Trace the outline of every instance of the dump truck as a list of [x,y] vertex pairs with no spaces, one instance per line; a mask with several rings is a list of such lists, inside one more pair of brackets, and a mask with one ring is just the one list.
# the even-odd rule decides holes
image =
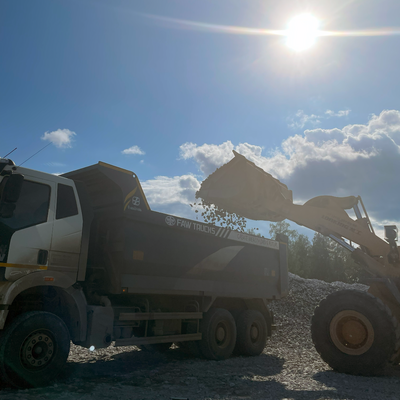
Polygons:
[[234,350],[239,354],[253,356],[260,354],[275,327],[273,314],[269,308],[269,302],[283,297],[288,293],[287,240],[285,236],[272,240],[151,210],[137,176],[132,172],[102,162],[58,176],[17,166],[9,159],[0,159],[0,374],[3,381],[18,387],[45,385],[55,379],[65,364],[70,350],[70,343],[94,350],[107,347],[113,343],[117,346],[135,345],[146,351],[164,351],[175,343],[205,358],[219,360],[228,358]]
[[205,202],[253,220],[280,221],[287,219],[327,236],[351,252],[353,259],[364,268],[369,277],[362,282],[369,286],[368,291],[346,290],[335,292],[322,301],[316,309],[311,322],[312,339],[323,360],[337,371],[351,374],[372,375],[381,373],[388,364],[398,364],[400,357],[400,277],[400,265],[397,241],[397,227],[393,225],[385,226],[385,240],[376,235],[360,196],[337,197],[331,196],[319,196],[311,199],[302,205],[293,203],[293,193],[284,184],[235,151],[234,158],[210,175],[202,184],[197,194]]

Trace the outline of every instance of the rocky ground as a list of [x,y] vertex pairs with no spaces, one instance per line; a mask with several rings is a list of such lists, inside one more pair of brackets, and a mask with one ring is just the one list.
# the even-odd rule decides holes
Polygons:
[[73,346],[65,371],[56,383],[46,388],[17,390],[7,388],[0,391],[0,400],[15,400],[19,399],[36,400],[80,399],[84,400],[101,399],[191,399],[304,399],[308,400],[329,399],[400,399],[400,367],[389,368],[381,377],[357,377],[333,372],[320,358],[313,346],[310,335],[310,319],[314,309],[322,298],[334,291],[349,287],[365,290],[362,285],[348,285],[341,283],[328,284],[317,280],[306,280],[291,274],[290,279],[290,293],[288,297],[274,303],[272,307],[276,317],[277,329],[261,356],[248,358],[242,357],[235,357],[219,362],[192,358],[178,348],[172,348],[164,354],[155,354],[140,350],[135,347],[123,348],[112,347],[92,352],[88,350]]

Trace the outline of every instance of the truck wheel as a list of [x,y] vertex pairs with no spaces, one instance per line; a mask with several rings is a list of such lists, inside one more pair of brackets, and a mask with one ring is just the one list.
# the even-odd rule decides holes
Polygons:
[[396,333],[397,321],[392,315],[388,307],[379,299],[366,292],[351,290],[343,290],[332,294],[322,301],[316,309],[312,318],[311,327],[312,339],[317,350],[324,361],[337,371],[357,375],[372,375],[379,374],[389,362],[394,353],[396,344]]
[[203,355],[206,358],[214,360],[221,360],[229,358],[233,351],[236,341],[236,325],[233,317],[227,310],[219,308],[215,308],[209,310],[205,315],[201,323],[202,339],[200,343],[200,348]]
[[244,310],[238,316],[236,322],[237,331],[236,350],[238,354],[249,356],[256,356],[261,354],[265,347],[267,339],[268,330],[266,321],[263,315],[259,311],[253,310]]
[[70,338],[68,329],[63,321],[58,317],[52,313],[37,311],[23,313],[19,316],[8,325],[2,333],[0,347],[0,369],[5,382],[17,387],[33,387],[46,385],[56,378],[61,371],[65,364],[70,350]]

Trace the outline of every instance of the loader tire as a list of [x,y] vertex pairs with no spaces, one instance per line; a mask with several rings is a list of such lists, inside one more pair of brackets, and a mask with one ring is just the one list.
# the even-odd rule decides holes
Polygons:
[[221,308],[212,308],[205,314],[201,324],[201,328],[202,338],[199,344],[200,349],[203,356],[208,359],[215,360],[223,360],[230,357],[234,349],[236,342],[236,325],[233,317],[229,311]]
[[0,350],[0,369],[4,382],[15,387],[34,387],[47,385],[57,377],[65,365],[70,349],[70,338],[68,329],[63,321],[57,316],[49,312],[34,311],[24,313],[15,318],[4,330],[1,337]]
[[380,374],[389,363],[394,355],[397,339],[396,335],[397,321],[393,316],[389,308],[379,299],[366,292],[351,290],[343,290],[332,294],[322,301],[315,310],[311,323],[312,339],[316,349],[324,361],[336,371],[349,374],[369,376]]
[[237,334],[236,345],[236,352],[241,355],[250,356],[257,356],[261,354],[265,347],[268,334],[268,330],[266,321],[263,315],[259,311],[253,310],[245,310],[238,315],[236,319]]

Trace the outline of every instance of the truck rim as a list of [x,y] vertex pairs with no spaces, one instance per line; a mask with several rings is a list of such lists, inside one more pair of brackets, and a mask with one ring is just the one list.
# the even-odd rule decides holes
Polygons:
[[54,357],[55,349],[54,340],[49,331],[39,330],[34,332],[27,337],[23,343],[21,347],[21,361],[25,368],[32,370],[32,369],[37,370],[45,368],[51,361]]
[[259,329],[257,324],[253,323],[250,329],[250,336],[251,340],[253,343],[257,342],[257,341],[259,337]]
[[218,347],[222,348],[226,347],[230,340],[230,335],[229,330],[224,322],[224,320],[217,325],[217,328],[215,332],[215,337]]
[[368,351],[371,347],[374,341],[374,330],[369,320],[362,314],[353,310],[344,310],[335,315],[330,324],[330,337],[337,348],[344,353],[351,355],[361,355]]

